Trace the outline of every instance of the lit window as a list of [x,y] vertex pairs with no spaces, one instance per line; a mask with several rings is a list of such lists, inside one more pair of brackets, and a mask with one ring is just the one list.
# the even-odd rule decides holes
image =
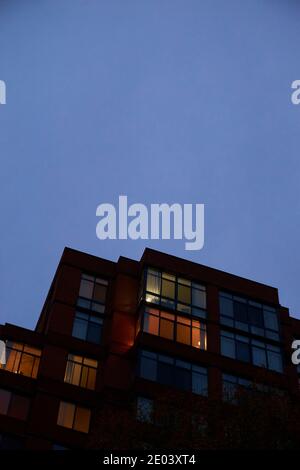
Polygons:
[[74,320],[72,336],[82,340],[98,344],[100,344],[102,335],[103,319],[98,317],[81,312],[76,312]]
[[7,340],[6,347],[6,365],[1,365],[0,363],[0,368],[4,369],[11,372],[16,373],[30,377],[35,378],[37,377],[41,354],[41,350],[37,348],[20,343],[12,342]]
[[90,419],[91,413],[89,409],[70,403],[61,401],[60,403],[57,424],[64,427],[85,433],[88,433],[89,429]]
[[206,350],[207,348],[206,329],[206,325],[201,321],[180,315],[158,310],[156,309],[147,307],[142,314],[143,327],[143,331],[155,335],[171,340],[173,340],[188,345],[190,345],[196,348]]
[[65,374],[64,381],[71,384],[85,388],[93,390],[95,389],[96,381],[96,377],[98,365],[98,361],[80,356],[69,354],[68,357]]
[[145,299],[147,303],[157,304],[172,309],[174,309],[186,314],[204,318],[206,317],[206,288],[202,285],[183,278],[178,277],[169,273],[162,272],[156,269],[148,268],[146,272],[145,295]]
[[100,313],[104,313],[105,309],[106,296],[107,292],[108,281],[107,280],[84,274],[82,274],[80,287],[78,300],[77,305],[86,309],[94,311]]

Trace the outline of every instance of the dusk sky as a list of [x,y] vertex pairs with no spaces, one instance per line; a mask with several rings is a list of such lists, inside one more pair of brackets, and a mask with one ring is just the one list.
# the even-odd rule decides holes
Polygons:
[[[291,103],[291,83],[300,78],[299,45],[300,23],[300,0],[0,0],[0,77],[7,85],[7,105],[0,105],[1,202],[0,301],[0,321],[34,328],[64,246],[70,247],[116,261],[120,255],[139,259],[147,246],[267,284],[278,287],[281,303],[290,308],[291,314],[300,317],[299,281],[300,275],[300,205],[299,188],[300,166],[299,138],[300,132],[300,107]],[[184,241],[101,241],[96,238],[96,206],[105,202],[117,204],[120,194],[128,195],[129,203],[205,203],[205,245],[201,251],[185,251]]]

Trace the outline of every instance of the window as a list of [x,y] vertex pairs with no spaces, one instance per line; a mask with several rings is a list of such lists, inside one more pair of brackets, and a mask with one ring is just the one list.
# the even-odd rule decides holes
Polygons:
[[198,320],[176,314],[172,314],[152,308],[146,307],[142,314],[143,316],[143,331],[151,334],[175,341],[192,346],[196,348],[206,350],[207,346],[206,325]]
[[247,379],[227,374],[222,374],[223,401],[228,401],[232,403],[238,403],[238,396],[239,392],[247,391],[253,393],[258,393],[271,394],[279,396],[284,396],[285,392],[284,391],[268,385],[262,384],[257,384]]
[[16,436],[12,436],[5,434],[0,434],[0,450],[18,450],[24,448],[24,442],[22,438]]
[[61,401],[60,403],[58,416],[57,423],[59,425],[67,428],[85,433],[88,433],[89,429],[90,419],[91,413],[89,409],[84,407],[78,406],[72,403]]
[[88,275],[82,274],[80,287],[78,300],[77,301],[77,305],[80,307],[100,313],[104,313],[105,309],[106,296],[107,292],[108,281],[103,279]]
[[82,340],[87,341],[93,343],[100,344],[101,340],[103,324],[103,319],[92,315],[81,312],[76,312],[74,320],[72,336]]
[[141,422],[148,423],[153,423],[154,419],[154,400],[143,397],[138,397],[137,400],[137,420]]
[[247,332],[274,340],[279,340],[279,328],[277,311],[272,307],[223,292],[220,292],[219,298],[220,312],[220,320],[222,324],[236,328]]
[[254,365],[261,367],[265,367],[271,370],[279,372],[283,372],[282,353],[280,348],[267,343],[249,338],[222,330],[221,333],[221,354],[228,357],[246,362],[250,362]]
[[26,420],[28,415],[30,400],[26,397],[9,391],[5,389],[0,389],[0,414],[12,417],[21,420]]
[[143,378],[161,383],[166,385],[170,385],[184,390],[188,390],[200,395],[207,395],[208,389],[207,369],[203,367],[168,356],[155,353],[145,350],[140,351],[139,364],[139,376]]
[[69,354],[68,357],[65,374],[64,381],[71,384],[92,390],[96,389],[95,388],[96,382],[96,377],[98,365],[98,361],[80,356],[71,354]]
[[0,363],[0,368],[4,369],[11,372],[16,373],[30,377],[35,378],[37,377],[41,354],[41,350],[39,349],[25,344],[7,341],[6,346],[6,365],[1,365]]
[[63,446],[64,445],[54,443],[52,446],[52,450],[59,451],[71,450],[67,447]]
[[239,389],[249,389],[253,386],[252,385],[251,381],[238,377],[227,374],[222,374],[222,379],[223,399],[224,401],[228,401],[234,403],[238,402],[237,401]]
[[168,308],[176,310],[185,314],[192,315],[197,317],[206,318],[206,287],[200,284],[174,275],[169,273],[162,272],[155,269],[149,268],[146,270],[145,293],[145,299],[147,303],[157,304]]

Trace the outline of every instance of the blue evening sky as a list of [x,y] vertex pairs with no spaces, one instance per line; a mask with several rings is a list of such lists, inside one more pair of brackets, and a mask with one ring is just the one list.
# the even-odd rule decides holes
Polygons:
[[[147,246],[278,287],[282,304],[290,308],[293,315],[300,314],[299,286],[300,270],[300,205],[299,192],[300,158],[299,147],[300,107],[291,104],[291,82],[300,78],[299,46],[300,40],[300,2],[296,0],[0,0],[0,78],[7,84],[7,105],[0,106],[1,204],[0,294],[0,321],[34,327],[64,246],[68,246],[113,260],[121,255],[138,259]],[[206,207],[206,236],[204,249],[196,252],[185,251],[183,241],[99,241],[96,237],[96,206],[103,202],[117,202],[118,194],[127,194],[130,203],[204,203]]]

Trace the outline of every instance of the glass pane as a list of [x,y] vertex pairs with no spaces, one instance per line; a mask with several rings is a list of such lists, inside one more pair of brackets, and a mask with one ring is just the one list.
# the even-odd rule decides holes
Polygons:
[[174,380],[174,366],[166,363],[159,362],[158,364],[157,381],[162,384],[169,385],[175,385]]
[[165,338],[173,340],[174,338],[174,322],[167,320],[161,318],[160,323],[160,336]]
[[40,358],[35,358],[34,360],[34,364],[32,372],[32,378],[36,378],[38,374],[39,365],[40,361]]
[[33,369],[34,363],[34,357],[30,355],[23,353],[21,359],[19,370],[19,373],[26,376],[31,377]]
[[88,433],[89,430],[90,416],[91,413],[89,409],[84,408],[80,407],[77,407],[76,409],[74,425],[74,429],[81,432]]
[[80,382],[80,386],[84,388],[87,388],[88,376],[89,368],[85,366],[82,366]]
[[178,323],[177,324],[177,335],[176,340],[179,342],[186,344],[191,344],[191,328],[188,326]]
[[6,415],[8,412],[9,405],[11,397],[11,393],[9,391],[2,389],[0,389],[0,414]]
[[81,364],[75,363],[72,364],[72,369],[71,382],[73,385],[77,385],[77,387],[80,383],[80,377],[82,368]]
[[223,337],[221,337],[221,354],[228,357],[235,358],[235,344],[234,340],[229,338]]
[[146,289],[149,292],[159,295],[160,293],[160,288],[161,280],[160,276],[154,276],[148,272],[147,276]]
[[267,310],[264,310],[264,315],[265,327],[275,331],[279,331],[277,316],[276,312],[272,312]]
[[236,345],[236,349],[237,359],[246,362],[250,362],[250,348],[248,344],[240,342],[237,342]]
[[233,327],[234,322],[233,319],[229,318],[230,317],[221,316],[220,319],[220,323],[223,325],[225,325]]
[[96,385],[96,381],[97,369],[91,368],[89,368],[88,374],[88,378],[86,387],[91,390],[95,390]]
[[258,366],[261,367],[267,367],[266,353],[264,349],[256,348],[258,347],[253,347],[252,350],[253,360],[253,364]]
[[9,409],[9,416],[22,420],[26,420],[28,415],[29,407],[30,402],[28,398],[18,395],[13,394]]
[[176,368],[175,379],[175,386],[183,390],[191,390],[191,374],[190,370],[188,370],[181,368]]
[[[193,327],[192,330],[192,346],[200,349],[201,345],[200,334],[200,329],[198,328]],[[202,346],[202,349],[204,349],[204,346]]]
[[249,317],[250,323],[258,327],[262,327],[264,326],[264,322],[263,313],[262,309],[260,309],[251,305],[248,306]]
[[137,402],[137,420],[141,422],[152,423],[153,421],[154,404],[153,400],[142,397],[138,397]]
[[80,298],[78,298],[77,301],[77,305],[86,309],[90,309],[91,305],[91,301],[86,299]]
[[91,310],[99,313],[104,313],[105,309],[105,305],[95,302],[92,302],[91,306]]
[[179,284],[178,285],[178,295],[177,297],[179,302],[182,302],[187,304],[191,304],[191,287]]
[[200,331],[200,347],[201,349],[206,350],[207,348],[207,338],[206,329],[205,329],[202,327]]
[[223,384],[223,399],[224,401],[233,402],[235,399],[237,392],[237,386],[233,383],[224,381]]
[[98,324],[93,323],[89,323],[87,335],[87,341],[98,344],[100,344],[101,340],[101,338],[102,326]]
[[232,299],[224,298],[225,297],[220,297],[220,312],[221,314],[226,316],[233,317],[233,303]]
[[275,371],[282,372],[283,372],[282,358],[280,353],[277,353],[270,351],[267,352],[268,358],[268,368]]
[[162,280],[162,284],[161,295],[165,297],[167,297],[173,299],[175,298],[175,283],[171,281],[163,279]]
[[206,292],[202,290],[200,290],[193,288],[192,291],[192,304],[200,308],[206,309]]
[[192,372],[192,392],[196,394],[203,395],[205,396],[208,395],[208,382],[207,377],[206,375],[198,374],[194,372]]
[[98,361],[93,359],[85,358],[83,360],[83,364],[90,367],[97,368],[98,366]]
[[6,351],[6,357],[7,363],[6,361],[5,369],[12,372],[18,372],[21,358],[21,352],[19,351],[7,348]]
[[156,361],[146,357],[141,357],[140,364],[140,376],[146,379],[155,381],[157,377],[157,363]]
[[68,361],[66,367],[65,373],[64,382],[68,383],[72,383],[73,372],[74,364],[73,362]]
[[94,283],[84,279],[82,280],[81,281],[79,293],[79,296],[82,297],[90,299],[92,299]]
[[184,313],[189,314],[191,313],[191,307],[186,305],[183,305],[178,303],[177,306],[177,310]]
[[24,348],[24,352],[26,352],[33,355],[40,357],[41,355],[41,350],[37,348],[32,347],[27,345],[25,345]]
[[105,303],[106,296],[106,292],[107,288],[106,287],[96,283],[93,296],[93,299],[103,303]]
[[144,317],[144,321],[143,330],[144,331],[151,334],[158,335],[159,333],[159,317],[157,316],[150,315],[146,313],[145,313]]
[[247,312],[247,305],[248,304],[235,301],[234,304],[234,314],[235,320],[245,323],[247,323],[248,319]]
[[70,403],[64,402],[60,402],[58,417],[57,423],[58,425],[72,429],[75,411],[75,405]]
[[75,318],[73,328],[72,336],[86,341],[88,323],[86,320],[78,319],[80,318]]

